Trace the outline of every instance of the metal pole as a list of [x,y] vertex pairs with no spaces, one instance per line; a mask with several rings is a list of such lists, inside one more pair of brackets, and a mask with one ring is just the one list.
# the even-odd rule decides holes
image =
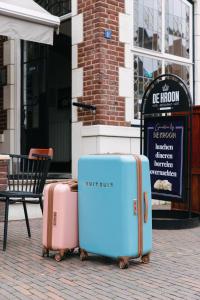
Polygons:
[[190,119],[190,141],[189,145],[190,143],[189,149],[190,153],[189,158],[189,167],[188,165],[189,169],[188,168],[189,175],[188,182],[189,188],[188,199],[189,197],[188,202],[188,206],[189,218],[191,218],[192,210],[191,212],[192,206],[192,142],[193,144],[192,137],[192,116],[193,118],[192,113],[192,105],[190,108],[190,117],[189,115]]
[[142,138],[143,140],[142,132],[143,134],[142,128],[143,130],[143,113],[141,110],[141,114],[140,127],[140,153],[142,156],[143,152],[143,141]]

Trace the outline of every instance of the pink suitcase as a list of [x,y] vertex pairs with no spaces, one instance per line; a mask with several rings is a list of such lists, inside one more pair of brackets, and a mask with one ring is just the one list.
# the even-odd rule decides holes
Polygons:
[[77,194],[78,186],[77,181],[73,180],[68,180],[70,181],[62,182],[52,183],[45,186],[44,193],[44,200],[43,223],[43,235],[42,239],[43,245],[43,256],[49,256],[49,250],[58,250],[59,252],[55,256],[56,261],[60,261],[68,252],[73,252],[74,248],[78,247],[78,200]]

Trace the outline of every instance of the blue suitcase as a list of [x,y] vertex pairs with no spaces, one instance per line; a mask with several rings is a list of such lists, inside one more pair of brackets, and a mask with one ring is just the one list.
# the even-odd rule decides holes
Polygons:
[[83,260],[87,258],[87,252],[118,259],[120,268],[128,268],[128,263],[130,258],[137,258],[141,257],[143,263],[149,263],[149,255],[152,249],[152,221],[151,192],[149,162],[145,156],[135,155],[106,154],[104,155],[88,155],[80,158],[78,164],[78,172],[79,192],[78,197],[79,205],[79,233],[80,259]]

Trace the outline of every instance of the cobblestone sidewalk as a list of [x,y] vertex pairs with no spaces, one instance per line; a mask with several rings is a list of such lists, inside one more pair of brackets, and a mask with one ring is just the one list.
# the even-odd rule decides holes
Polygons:
[[[151,263],[147,265],[143,265],[137,260],[133,260],[130,264],[129,269],[124,270],[120,270],[115,261],[95,256],[91,256],[88,261],[81,262],[76,254],[59,263],[55,262],[52,258],[41,258],[41,220],[31,220],[32,238],[29,240],[26,233],[26,229],[24,221],[13,221],[9,222],[8,242],[6,253],[0,250],[0,300],[11,299],[53,299],[57,300],[64,299],[98,299],[102,300],[113,299],[181,299],[195,300],[200,299],[200,228],[172,231],[162,231],[154,230],[153,233],[154,248],[151,257]],[[2,223],[0,223],[0,246],[2,249],[2,238],[3,228]]]

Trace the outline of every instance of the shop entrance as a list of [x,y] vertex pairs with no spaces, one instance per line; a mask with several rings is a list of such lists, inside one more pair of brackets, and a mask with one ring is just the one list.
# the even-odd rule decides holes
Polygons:
[[28,153],[30,148],[35,147],[40,148],[52,147],[54,150],[54,156],[51,168],[51,172],[60,173],[67,173],[71,172],[71,20],[66,20],[60,27],[60,33],[54,36],[54,45],[50,46],[29,42],[22,42],[22,91],[21,114],[21,153]]

